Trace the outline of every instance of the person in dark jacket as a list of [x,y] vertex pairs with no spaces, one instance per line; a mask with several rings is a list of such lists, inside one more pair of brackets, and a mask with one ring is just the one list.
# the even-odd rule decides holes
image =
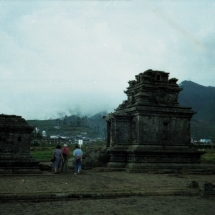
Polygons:
[[61,165],[61,163],[64,159],[62,153],[61,146],[59,145],[57,145],[55,150],[54,151],[53,155],[55,158],[55,159],[52,164],[52,166],[54,169],[54,174],[56,174],[60,173]]

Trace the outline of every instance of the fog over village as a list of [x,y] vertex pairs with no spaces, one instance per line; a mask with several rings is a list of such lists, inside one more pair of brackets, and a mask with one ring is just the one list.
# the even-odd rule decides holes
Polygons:
[[179,83],[185,80],[190,80],[204,86],[214,86],[214,59],[215,55],[214,28],[215,3],[211,1],[153,1],[144,0],[138,1],[49,1],[13,1],[1,0],[0,5],[0,51],[1,113],[19,115],[28,120],[33,119],[46,119],[63,117],[67,115],[93,115],[101,111],[112,112],[123,100],[127,99],[123,91],[128,87],[128,80],[134,80],[136,75],[148,69],[170,72],[170,78],[176,77]]

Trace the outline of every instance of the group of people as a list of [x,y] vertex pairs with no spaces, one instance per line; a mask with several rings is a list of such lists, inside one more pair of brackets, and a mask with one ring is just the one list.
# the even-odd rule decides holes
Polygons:
[[[61,148],[61,146],[59,145],[57,145],[55,150],[54,150],[52,162],[52,167],[54,170],[53,174],[57,174],[61,172],[66,172],[68,169],[68,159],[70,154],[70,150],[67,144],[63,144],[65,145]],[[83,153],[78,144],[74,146],[76,147],[75,148],[73,152],[74,160],[74,174],[76,174],[80,173],[82,169],[82,164],[81,166],[82,161],[82,157]]]

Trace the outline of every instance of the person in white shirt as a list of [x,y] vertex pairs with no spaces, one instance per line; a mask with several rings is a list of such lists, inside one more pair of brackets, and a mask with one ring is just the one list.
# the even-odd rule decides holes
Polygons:
[[80,173],[82,169],[82,166],[81,165],[83,152],[82,151],[80,148],[81,147],[77,144],[76,146],[75,144],[75,150],[73,151],[74,159],[74,174]]

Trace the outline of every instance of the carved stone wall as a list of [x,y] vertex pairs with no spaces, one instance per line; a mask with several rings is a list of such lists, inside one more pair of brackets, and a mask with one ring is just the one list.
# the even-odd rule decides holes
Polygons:
[[126,144],[130,143],[131,139],[131,123],[130,118],[126,117],[117,117],[116,124],[116,134],[115,132],[116,140],[117,144]]
[[[108,135],[107,140],[107,145],[109,148],[110,158],[108,166],[111,167],[134,169],[148,169],[148,167],[161,168],[165,167],[170,168],[174,167],[183,168],[185,164],[195,164],[199,163],[202,152],[195,151],[191,151],[190,120],[195,112],[189,107],[181,107],[178,103],[178,93],[183,89],[178,86],[176,78],[169,79],[169,73],[158,71],[148,70],[135,76],[136,80],[129,81],[129,87],[124,91],[127,96],[127,100],[123,101],[115,110],[114,112],[104,117],[107,122]],[[170,165],[164,165],[168,163]]]
[[13,115],[6,115],[2,114],[0,117],[0,174],[12,174],[17,173],[21,174],[32,173],[41,173],[38,166],[38,162],[33,159],[30,154],[30,149],[31,135],[34,127],[29,126],[25,120],[22,117]]

